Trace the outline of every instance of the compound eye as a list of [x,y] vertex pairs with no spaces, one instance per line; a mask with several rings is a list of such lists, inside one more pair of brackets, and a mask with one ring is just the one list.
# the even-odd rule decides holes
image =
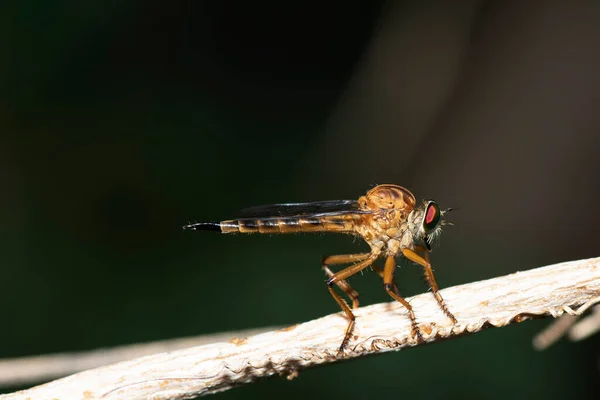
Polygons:
[[430,232],[436,228],[440,221],[441,217],[441,211],[438,205],[434,202],[430,202],[427,206],[425,213],[425,216],[423,221],[423,225],[425,232]]

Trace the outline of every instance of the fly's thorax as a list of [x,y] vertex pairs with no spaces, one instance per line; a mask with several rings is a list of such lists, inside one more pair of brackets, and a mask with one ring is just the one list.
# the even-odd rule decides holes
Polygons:
[[376,230],[380,231],[383,234],[387,234],[393,236],[399,236],[393,232],[403,230],[408,216],[408,212],[398,209],[384,209],[379,212],[373,216],[373,220],[372,224]]
[[374,220],[373,215],[366,215],[362,217],[362,223],[356,224],[354,228],[356,233],[362,237],[370,246],[378,235],[377,233],[378,229],[377,230],[377,225]]
[[384,185],[379,185],[370,190],[365,196],[361,196],[358,200],[361,209],[366,210],[394,209],[404,211],[409,211],[413,209],[416,203],[414,195],[407,189],[398,185],[388,184],[382,184]]
[[382,210],[378,213],[369,215],[363,217],[363,224],[358,224],[355,228],[357,233],[373,248],[383,248],[389,245],[390,240],[394,240],[401,244],[408,228],[407,212],[393,209],[391,210]]

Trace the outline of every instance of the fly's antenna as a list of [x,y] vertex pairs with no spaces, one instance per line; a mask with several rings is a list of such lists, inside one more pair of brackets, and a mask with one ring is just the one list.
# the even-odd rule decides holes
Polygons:
[[[456,207],[451,207],[444,210],[442,212],[442,216],[443,216],[449,212],[452,211],[458,210],[460,208]],[[444,224],[447,225],[455,225],[451,222],[444,221]]]
[[183,226],[183,230],[204,230],[211,231],[222,232],[221,225],[221,223],[217,222],[198,222],[200,223],[196,223],[188,224]]
[[[458,210],[458,207],[450,207],[445,210],[441,211],[442,215],[443,216],[449,212],[451,211]],[[453,226],[455,225],[451,222],[444,220],[442,221],[442,225],[448,225]]]

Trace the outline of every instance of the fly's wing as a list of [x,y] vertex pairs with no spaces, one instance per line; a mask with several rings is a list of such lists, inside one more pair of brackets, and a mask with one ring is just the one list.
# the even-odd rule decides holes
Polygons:
[[221,228],[224,233],[237,231],[250,233],[254,232],[267,233],[326,232],[353,232],[355,225],[360,219],[360,215],[372,213],[372,210],[361,210],[357,201],[353,200],[335,200],[306,203],[293,203],[266,205],[248,208],[239,212],[234,220],[221,222]]
[[375,212],[371,210],[361,210],[357,201],[353,200],[336,200],[307,203],[298,203],[276,204],[253,207],[240,211],[234,219],[218,222],[202,222],[185,225],[184,230],[211,230],[224,233],[271,233],[322,232],[353,232],[356,225],[360,220],[362,214],[369,214]]
[[261,219],[270,218],[303,217],[315,217],[354,214],[359,213],[366,213],[360,210],[357,200],[333,200],[331,201],[324,201],[305,203],[291,203],[264,205],[247,208],[237,213],[237,219]]
[[241,210],[233,219],[219,222],[202,222],[185,225],[184,230],[211,230],[226,233],[252,233],[256,232],[265,233],[325,232],[352,232],[356,223],[360,220],[360,215],[374,213],[374,210],[361,210],[356,200],[335,200],[306,203],[292,203],[257,206]]

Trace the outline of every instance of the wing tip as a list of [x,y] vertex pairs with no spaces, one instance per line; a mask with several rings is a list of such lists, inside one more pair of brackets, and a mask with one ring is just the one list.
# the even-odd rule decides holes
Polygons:
[[217,222],[199,222],[201,223],[196,223],[188,224],[183,226],[183,230],[200,231],[198,230],[213,231],[220,232],[222,231],[221,226],[221,224]]

